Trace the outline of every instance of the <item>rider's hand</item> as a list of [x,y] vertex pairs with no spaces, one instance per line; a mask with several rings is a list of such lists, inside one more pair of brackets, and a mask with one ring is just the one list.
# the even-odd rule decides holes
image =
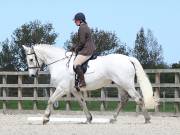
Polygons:
[[74,52],[75,50],[74,46],[73,48],[72,46],[70,49],[71,52]]
[[76,45],[71,43],[70,44],[71,48],[70,49],[71,52],[75,52],[76,50]]
[[83,49],[82,46],[78,45],[77,46],[75,49],[76,54],[77,53]]

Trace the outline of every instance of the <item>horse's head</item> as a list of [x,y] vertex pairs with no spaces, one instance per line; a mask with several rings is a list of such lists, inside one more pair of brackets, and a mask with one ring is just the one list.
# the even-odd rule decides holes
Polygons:
[[38,73],[38,72],[40,69],[43,63],[41,59],[39,59],[35,51],[33,46],[29,47],[28,47],[24,45],[23,46],[24,50],[25,50],[28,67],[29,75],[31,77],[37,77]]

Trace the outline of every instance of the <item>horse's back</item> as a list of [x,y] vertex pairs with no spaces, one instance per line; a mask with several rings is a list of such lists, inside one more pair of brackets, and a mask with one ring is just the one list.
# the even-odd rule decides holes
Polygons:
[[[87,74],[91,74],[92,73],[97,72],[101,74],[114,73],[122,72],[130,70],[133,68],[134,68],[131,62],[130,61],[128,56],[120,54],[111,54],[103,56],[98,56],[96,59],[92,60],[91,59],[88,63],[88,67],[86,72],[85,75]],[[74,73],[73,68],[73,59],[74,59],[73,57],[69,67],[71,75],[72,74]]]
[[118,68],[122,67],[120,68],[126,68],[126,70],[129,66],[131,69],[132,65],[132,64],[129,59],[129,56],[124,55],[120,54],[108,54],[110,55],[100,56],[99,56],[94,60],[89,61],[89,67],[101,68],[102,70],[102,67],[107,69],[115,68],[119,67]]
[[135,70],[133,65],[129,58],[130,57],[125,55],[119,54],[109,54],[111,55],[101,56],[97,57],[97,59],[92,61],[90,61],[89,66],[90,67],[89,70],[91,69],[92,72],[92,68],[95,72],[100,72],[102,75],[110,77],[115,76],[128,78],[135,75]]

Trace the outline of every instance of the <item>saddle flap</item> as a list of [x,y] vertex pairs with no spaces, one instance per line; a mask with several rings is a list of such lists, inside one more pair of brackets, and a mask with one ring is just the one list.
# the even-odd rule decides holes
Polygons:
[[[98,54],[97,52],[94,52],[92,56],[83,64],[82,64],[81,68],[82,67],[84,73],[88,74],[89,73],[93,73],[94,71],[94,69],[93,68],[89,66],[89,61],[91,60],[95,60],[97,58]],[[70,65],[70,73],[74,74],[75,73],[74,70],[73,65],[73,61]],[[72,68],[71,69],[71,67],[72,67]]]
[[[83,71],[86,75],[87,74],[94,73],[95,70],[93,66],[91,66],[91,65],[88,61],[86,64],[86,62],[82,65]],[[75,74],[73,67],[73,64],[71,64],[70,63],[69,68],[71,74]]]

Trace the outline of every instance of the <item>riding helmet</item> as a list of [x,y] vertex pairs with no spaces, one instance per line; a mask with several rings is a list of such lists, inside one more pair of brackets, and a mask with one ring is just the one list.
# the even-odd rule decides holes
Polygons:
[[84,22],[86,22],[86,20],[85,15],[81,12],[77,13],[74,17],[74,20],[80,20]]

